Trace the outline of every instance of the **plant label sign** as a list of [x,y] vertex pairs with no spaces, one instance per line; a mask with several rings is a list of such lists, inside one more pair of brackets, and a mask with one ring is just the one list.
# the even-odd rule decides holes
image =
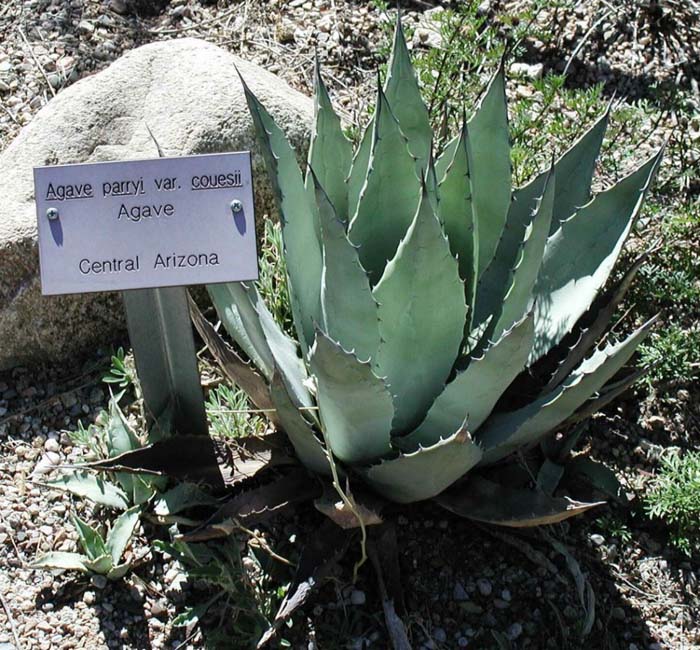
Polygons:
[[39,167],[34,169],[42,291],[44,295],[136,289],[253,280],[258,276],[250,151],[143,160]]

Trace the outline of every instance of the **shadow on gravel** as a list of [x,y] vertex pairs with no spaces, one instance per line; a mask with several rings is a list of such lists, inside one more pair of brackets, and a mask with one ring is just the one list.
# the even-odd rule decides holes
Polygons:
[[[579,563],[583,578],[591,583],[596,616],[589,634],[582,636],[587,614],[579,594],[579,589],[564,557],[536,531],[495,528],[477,525],[428,507],[418,506],[398,517],[397,533],[407,614],[405,619],[414,650],[440,650],[458,647],[500,650],[504,648],[539,650],[628,650],[635,647],[645,650],[665,641],[654,637],[636,591],[644,591],[619,574],[614,561],[603,561],[589,540],[593,515],[569,525],[565,523],[546,528],[550,536],[567,547],[572,558]],[[328,585],[305,610],[318,647],[327,650],[346,648],[389,648],[381,612],[382,608],[370,567],[360,571],[360,579],[355,586]],[[360,589],[366,596],[366,603],[360,607],[352,606],[349,593]],[[291,629],[294,642],[304,642],[309,630]],[[343,577],[352,575],[352,562],[358,558],[351,548]],[[589,608],[592,601],[587,595],[583,601]]]

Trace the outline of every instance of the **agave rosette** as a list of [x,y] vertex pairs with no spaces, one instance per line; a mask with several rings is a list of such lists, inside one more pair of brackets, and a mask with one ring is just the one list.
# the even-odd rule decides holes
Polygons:
[[522,188],[512,188],[504,70],[496,72],[472,116],[442,150],[434,153],[432,133],[401,28],[398,23],[386,83],[377,92],[376,109],[354,155],[316,66],[315,126],[304,173],[281,129],[246,86],[245,93],[279,207],[296,341],[272,318],[254,284],[210,285],[209,293],[225,328],[255,368],[239,364],[240,382],[258,405],[274,408],[273,420],[286,432],[301,462],[313,472],[328,473],[330,452],[341,468],[392,501],[409,502],[435,497],[477,466],[495,463],[516,451],[532,447],[565,423],[588,414],[626,389],[637,375],[614,380],[650,330],[649,322],[622,341],[597,344],[638,266],[634,266],[613,289],[603,292],[660,161],[660,152],[613,186],[591,198],[591,181],[608,120],[606,111],[564,155]]

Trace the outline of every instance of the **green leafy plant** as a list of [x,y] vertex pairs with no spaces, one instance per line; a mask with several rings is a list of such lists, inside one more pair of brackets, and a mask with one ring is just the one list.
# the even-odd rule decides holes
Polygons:
[[[69,569],[105,575],[109,579],[118,580],[131,568],[131,562],[119,562],[128,545],[145,506],[165,485],[166,478],[158,476],[119,472],[105,476],[83,468],[74,468],[63,472],[61,476],[43,483],[46,487],[62,490],[82,499],[87,499],[100,506],[122,511],[105,534],[74,514],[73,521],[84,553],[59,552],[55,551],[39,556],[32,564],[33,568]],[[87,446],[90,460],[115,457],[142,447],[142,443],[131,429],[117,403],[118,397],[110,399],[109,410],[100,414],[95,423],[86,429],[81,425],[71,436],[72,441]]]
[[129,387],[137,385],[135,370],[132,363],[128,360],[125,352],[123,348],[119,347],[116,352],[111,358],[111,365],[109,370],[103,377],[103,381],[120,389],[115,396],[116,401],[119,402]]
[[553,432],[589,414],[628,388],[637,373],[613,381],[649,333],[651,320],[622,341],[597,345],[640,264],[635,264],[609,291],[602,290],[629,234],[661,158],[661,151],[613,186],[591,199],[591,180],[610,113],[600,116],[563,156],[521,188],[512,188],[509,134],[503,66],[492,79],[474,113],[450,142],[437,149],[401,28],[398,23],[386,83],[378,88],[376,108],[354,155],[316,68],[316,122],[305,175],[283,133],[246,85],[246,97],[279,206],[295,340],[289,337],[267,308],[256,285],[239,283],[207,287],[220,319],[238,347],[254,365],[230,370],[258,407],[273,406],[277,425],[285,430],[301,462],[316,474],[331,474],[338,489],[341,474],[360,480],[391,501],[408,502],[434,498],[443,506],[466,516],[513,525],[554,521],[584,510],[589,506],[536,493],[537,508],[475,471],[532,448]]
[[127,548],[140,518],[142,510],[142,506],[135,506],[126,510],[118,516],[105,536],[97,529],[91,526],[76,515],[73,516],[73,523],[84,553],[54,551],[41,555],[29,566],[39,569],[67,569],[103,575],[112,580],[119,580],[131,569],[131,561],[120,562],[123,554]]
[[672,544],[686,554],[691,555],[700,551],[700,452],[688,451],[683,454],[675,453],[665,454],[662,458],[661,470],[651,484],[645,500],[645,509],[648,515],[666,522],[671,531],[670,540]]
[[[140,505],[149,501],[157,491],[165,485],[164,479],[158,476],[140,475],[123,472],[114,472],[113,477],[105,478],[85,469],[78,468],[65,471],[59,478],[44,482],[45,486],[66,491],[82,498],[86,498],[97,504],[117,509],[124,510],[134,505]],[[97,418],[97,427],[91,427],[86,430],[80,426],[79,432],[99,432],[93,439],[92,450],[99,456],[110,458],[141,448],[143,444],[127,422],[125,417],[118,405],[116,398],[111,398],[108,411]],[[159,437],[161,427],[157,425],[149,435],[149,440]],[[82,439],[81,433],[74,439]]]
[[210,428],[210,433],[215,436],[233,436],[254,435],[264,430],[264,421],[251,405],[245,393],[239,389],[223,384],[209,391],[206,405]]
[[223,539],[211,544],[155,541],[153,548],[168,557],[177,560],[188,578],[207,585],[213,592],[210,598],[195,605],[187,606],[173,621],[174,626],[189,626],[200,622],[214,605],[219,603],[227,614],[228,623],[218,630],[207,634],[208,643],[215,645],[217,640],[231,644],[231,629],[235,630],[235,640],[242,647],[255,647],[255,643],[269,627],[277,603],[283,595],[265,583],[265,574],[254,553],[250,552],[243,558],[240,544],[232,539]]

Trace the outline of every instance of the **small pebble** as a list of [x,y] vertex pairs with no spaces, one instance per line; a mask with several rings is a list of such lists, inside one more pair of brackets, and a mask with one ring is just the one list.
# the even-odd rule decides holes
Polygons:
[[509,640],[515,640],[520,637],[523,631],[523,627],[520,623],[516,622],[511,625],[508,629],[506,633]]
[[457,582],[454,587],[453,592],[453,600],[458,601],[466,601],[469,597],[467,592],[461,582]]
[[611,616],[615,619],[620,621],[624,621],[626,619],[626,615],[624,609],[621,607],[614,607],[611,611]]
[[433,629],[432,634],[433,640],[439,643],[445,643],[447,639],[447,635],[445,630],[441,627],[437,627]]
[[357,606],[364,605],[366,601],[366,596],[364,591],[358,590],[353,590],[350,596],[350,600],[351,604]]
[[596,546],[600,546],[605,543],[605,539],[602,535],[598,534],[594,534],[590,535],[590,537],[591,542]]
[[100,589],[104,589],[107,584],[107,580],[105,576],[97,574],[91,576],[91,582],[95,588]]
[[482,596],[487,596],[491,595],[492,591],[492,585],[490,581],[483,578],[481,578],[476,581],[477,587]]

